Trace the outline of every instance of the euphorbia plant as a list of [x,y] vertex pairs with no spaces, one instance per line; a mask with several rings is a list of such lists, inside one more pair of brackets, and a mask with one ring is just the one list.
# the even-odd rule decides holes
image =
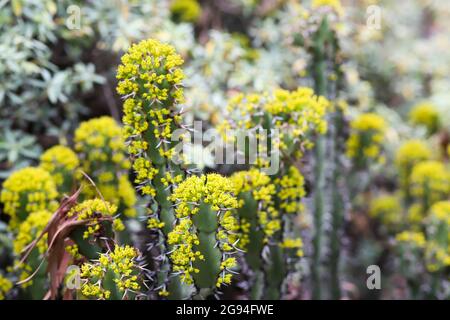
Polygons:
[[158,280],[155,289],[159,291],[159,295],[177,299],[189,297],[191,289],[183,283],[178,275],[169,277],[172,272],[167,253],[175,249],[167,243],[169,233],[173,230],[175,220],[174,203],[170,199],[171,191],[184,177],[184,173],[181,167],[172,161],[174,153],[174,144],[171,140],[174,130],[181,127],[181,115],[178,105],[184,101],[182,81],[184,76],[181,66],[184,60],[176,52],[172,46],[150,39],[131,46],[128,51],[121,59],[122,63],[118,68],[117,75],[119,82],[116,90],[124,98],[124,131],[135,177],[137,188],[142,195],[150,197],[147,208],[148,214],[148,227],[157,232],[159,237],[158,244],[158,250],[160,265],[156,266],[156,276]]

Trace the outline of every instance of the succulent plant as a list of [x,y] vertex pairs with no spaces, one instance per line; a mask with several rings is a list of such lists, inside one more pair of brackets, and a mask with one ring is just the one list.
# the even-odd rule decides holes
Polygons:
[[218,174],[207,174],[199,177],[191,176],[178,185],[170,197],[176,206],[175,212],[176,223],[173,229],[168,235],[168,242],[173,248],[169,256],[173,266],[173,273],[180,275],[181,281],[188,284],[195,284],[198,296],[205,298],[223,285],[231,285],[231,277],[237,264],[234,255],[238,252],[237,247],[239,240],[238,232],[239,228],[238,220],[233,211],[239,205],[233,193],[234,187],[231,180]]

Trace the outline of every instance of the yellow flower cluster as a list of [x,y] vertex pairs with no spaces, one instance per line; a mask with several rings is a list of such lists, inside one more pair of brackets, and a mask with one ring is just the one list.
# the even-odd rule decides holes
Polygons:
[[235,257],[230,257],[221,262],[220,266],[221,274],[217,280],[216,287],[221,287],[223,283],[227,285],[231,284],[232,276],[232,274],[228,271],[230,270],[237,266],[237,261]]
[[403,143],[399,148],[396,153],[395,162],[399,169],[406,167],[411,168],[418,162],[431,159],[432,154],[431,150],[424,141],[413,139],[414,140],[409,140]]
[[[133,217],[137,214],[135,207],[137,200],[134,189],[128,178],[128,170],[131,166],[126,154],[126,148],[124,138],[122,133],[122,129],[113,118],[105,116],[83,122],[75,132],[75,150],[80,153],[84,170],[94,181],[105,199],[110,202],[118,206],[120,211],[127,217]],[[96,196],[96,190],[89,183],[84,190],[87,198]]]
[[236,198],[233,194],[234,190],[234,186],[231,180],[215,173],[199,176],[191,176],[181,183],[179,184],[170,197],[170,200],[177,204],[176,213],[177,218],[187,217],[197,213],[199,210],[199,204],[202,203],[209,204],[214,211],[237,208],[238,204]]
[[151,217],[153,218],[149,218],[147,222],[147,227],[150,229],[160,229],[164,227],[166,223],[159,221],[159,219],[155,217]]
[[[431,215],[435,219],[444,223],[448,226],[450,226],[450,201],[448,200],[446,201],[440,201],[433,204],[430,209]],[[450,238],[450,233],[449,236]]]
[[67,252],[75,259],[81,259],[82,257],[82,255],[80,254],[78,245],[74,244],[72,245],[67,245],[65,248],[66,252]]
[[408,220],[412,225],[416,225],[421,223],[423,220],[426,213],[421,203],[415,202],[417,203],[413,203],[408,209],[407,212],[407,216]]
[[232,254],[238,239],[239,224],[232,210],[238,208],[238,202],[236,198],[233,194],[234,190],[234,185],[231,180],[218,174],[209,174],[200,176],[191,176],[177,186],[170,198],[176,205],[176,212],[177,222],[173,230],[168,234],[168,244],[174,247],[173,251],[170,255],[173,265],[174,272],[181,274],[181,279],[185,282],[189,284],[193,283],[192,273],[197,273],[200,271],[193,266],[195,261],[204,259],[203,254],[197,249],[200,245],[200,241],[198,235],[199,230],[195,227],[193,216],[199,213],[200,206],[208,205],[213,211],[217,211],[213,218],[217,221],[216,239],[218,243],[218,247],[222,252],[222,262],[225,267],[218,276],[217,285],[225,284],[229,284],[231,280],[231,275],[228,270],[232,260],[227,260],[226,256]]
[[170,9],[171,13],[175,20],[179,20],[185,22],[196,22],[201,14],[201,7],[197,1],[198,0],[176,0],[171,2]]
[[420,197],[425,201],[424,205],[427,207],[437,201],[447,198],[450,193],[450,172],[442,162],[430,160],[428,161],[424,161],[419,163],[414,166],[411,174],[412,192],[414,196]]
[[380,155],[381,151],[381,147],[386,129],[386,124],[383,118],[376,114],[372,113],[366,113],[360,115],[351,122],[351,134],[347,142],[347,149],[346,153],[348,157],[355,158],[357,162],[361,163],[366,159],[374,159],[383,162],[384,158]]
[[[17,235],[13,241],[13,249],[15,254],[19,256],[27,245],[28,245],[35,239],[39,236],[48,223],[52,215],[52,213],[46,210],[32,212],[19,226]],[[38,251],[42,254],[47,250],[47,234],[45,234],[39,241],[37,244]]]
[[[174,151],[170,143],[173,131],[182,121],[176,106],[184,100],[182,82],[184,75],[180,67],[183,63],[183,59],[178,55],[173,47],[152,39],[133,44],[126,54],[122,56],[122,64],[118,67],[117,77],[119,81],[116,91],[125,98],[123,107],[124,113],[123,120],[125,137],[128,142],[128,152],[133,158],[133,169],[136,174],[135,183],[139,184],[138,188],[143,195],[156,196],[156,191],[152,182],[166,159],[172,158]],[[175,179],[165,175],[165,182]]]
[[94,199],[90,200],[86,200],[79,204],[75,205],[68,213],[69,218],[77,213],[77,220],[83,220],[91,218],[96,214],[105,215],[111,216],[115,214],[117,210],[116,206],[111,204],[108,202],[101,199]]
[[400,177],[400,182],[403,188],[409,188],[409,180],[412,168],[416,164],[422,161],[428,160],[432,157],[432,153],[430,149],[424,141],[413,139],[414,140],[409,140],[403,143],[397,151],[395,158],[395,163],[398,169]]
[[80,153],[83,160],[83,169],[88,173],[92,173],[99,169],[99,164],[105,163],[111,163],[122,169],[129,169],[130,165],[126,157],[126,149],[122,133],[122,129],[113,118],[106,116],[95,118],[81,123],[75,132],[75,150]]
[[79,167],[79,161],[77,156],[70,148],[61,145],[57,145],[45,151],[42,155],[40,159],[40,167],[50,173],[56,185],[61,192],[70,192],[73,186],[75,174],[75,170]]
[[143,195],[151,195],[153,198],[156,194],[156,191],[152,184],[152,181],[158,172],[158,169],[152,167],[151,161],[147,159],[143,158],[137,158],[133,164],[133,168],[136,174],[135,183],[139,184],[139,189]]
[[166,172],[166,176],[163,178],[161,178],[161,182],[167,187],[170,185],[173,185],[181,183],[183,181],[183,177],[181,174],[177,175],[174,177],[168,172]]
[[[447,268],[450,264],[450,249],[448,243],[449,239],[445,239],[445,243],[444,245],[432,238],[426,239],[424,234],[421,232],[405,231],[396,235],[396,239],[399,243],[403,243],[409,246],[413,249],[423,249],[420,254],[424,254],[424,258],[426,267],[429,272],[435,272],[439,270]],[[448,235],[448,229],[446,229]]]
[[427,270],[431,272],[435,272],[442,269],[448,268],[450,265],[450,250],[448,245],[444,247],[435,241],[429,241],[425,249],[425,257]]
[[379,219],[383,224],[390,227],[395,226],[402,221],[402,207],[400,201],[398,197],[394,195],[382,195],[372,200],[370,207],[369,214],[371,217]]
[[[92,199],[90,200],[86,200],[81,203],[76,205],[69,211],[67,215],[71,217],[76,215],[77,220],[91,220],[86,230],[83,234],[83,238],[86,239],[90,236],[98,233],[101,227],[98,218],[105,216],[113,216],[117,211],[117,206],[101,199]],[[113,228],[117,231],[123,231],[123,225],[120,218],[115,218],[113,222]]]
[[439,127],[439,114],[436,108],[433,104],[426,102],[417,105],[413,107],[409,114],[410,121],[414,124],[423,126],[427,129],[429,133],[434,133]]
[[100,299],[109,299],[111,296],[111,291],[105,287],[111,288],[113,284],[124,298],[129,293],[138,294],[141,287],[140,281],[141,275],[139,263],[138,264],[139,252],[134,248],[127,245],[125,246],[116,246],[114,250],[100,255],[99,260],[89,263],[84,263],[81,268],[81,278],[83,283],[81,291],[84,296]]
[[340,0],[313,0],[312,3],[312,8],[315,9],[327,6],[333,8],[339,16],[342,16],[344,14],[344,10]]
[[158,294],[159,296],[164,297],[168,297],[170,294],[170,292],[165,289],[163,289],[159,291]]
[[7,293],[12,289],[13,285],[11,281],[0,274],[0,300],[4,300]]
[[181,281],[187,284],[192,284],[193,282],[192,273],[198,273],[200,270],[194,267],[194,262],[197,260],[204,260],[204,257],[201,252],[195,249],[200,243],[197,235],[193,229],[193,223],[191,219],[184,218],[180,220],[174,228],[173,231],[168,234],[168,239],[167,241],[169,245],[175,246],[176,249],[170,254],[170,258],[173,264],[172,270],[176,273],[180,273]]
[[396,239],[397,241],[402,243],[411,244],[415,247],[424,248],[426,243],[425,235],[421,232],[404,231],[396,235]]
[[270,185],[271,181],[270,177],[259,170],[255,168],[253,168],[247,171],[240,171],[233,174],[231,178],[233,182],[235,189],[234,191],[236,195],[247,192],[253,192],[253,195],[258,197],[258,200],[262,200],[268,202],[272,201],[271,197],[275,191],[273,185]]
[[[402,250],[413,250],[429,272],[436,272],[450,266],[450,203],[448,199],[450,192],[450,171],[445,162],[433,160],[433,152],[424,141],[413,139],[403,143],[396,153],[395,162],[399,172],[400,185],[402,189],[399,195],[405,199],[395,196],[383,196],[372,201],[370,214],[379,218],[385,224],[389,226],[398,226],[402,221],[403,208],[399,200],[403,200],[408,214],[409,229],[396,235],[396,239]],[[428,109],[427,105],[419,108]]]
[[[130,98],[125,101],[124,106],[124,123],[132,128],[128,127],[127,132],[131,131],[136,134],[140,134],[146,130],[153,121],[165,123],[171,122],[164,118],[170,114],[170,110],[163,107],[166,102],[174,104],[179,103],[183,101],[183,91],[181,82],[184,77],[183,71],[179,67],[183,62],[182,58],[177,54],[172,46],[164,44],[152,39],[142,41],[138,44],[134,44],[122,58],[122,64],[118,69],[117,78],[120,80],[117,89],[118,93]],[[150,105],[154,113],[150,114]],[[156,130],[159,134],[163,135],[162,131]]]
[[[257,214],[258,224],[263,231],[266,237],[265,241],[277,231],[280,229],[281,225],[279,213],[274,209],[274,196],[276,192],[276,189],[269,176],[261,172],[259,169],[254,168],[247,171],[242,171],[234,173],[231,178],[235,188],[234,192],[239,200],[239,207],[243,206],[245,200],[242,198],[248,193],[258,203]],[[239,248],[245,248],[249,241],[250,222],[241,216],[240,224],[241,234],[241,239],[239,243]]]
[[232,275],[233,274],[229,273],[222,272],[222,273],[217,280],[216,286],[219,288],[224,284],[227,285],[231,284],[232,279]]
[[184,62],[180,55],[178,55],[173,47],[153,39],[148,39],[132,45],[128,50],[128,52],[122,56],[121,60],[122,64],[118,66],[117,78],[119,82],[117,90],[119,94],[133,96],[137,95],[148,101],[165,101],[169,99],[182,99],[182,94],[181,81],[184,77],[182,70],[178,68]]
[[[226,134],[225,130],[232,129],[249,129],[253,127],[258,119],[254,119],[257,115],[261,113],[264,103],[268,98],[267,93],[262,95],[253,93],[249,94],[238,93],[230,98],[228,102],[227,109],[228,113],[230,113],[231,119],[219,125],[219,131],[224,135]],[[225,135],[223,138],[227,138]]]
[[440,201],[433,204],[430,209],[429,223],[427,231],[428,240],[428,244],[425,252],[425,256],[427,260],[427,269],[432,272],[434,272],[443,268],[450,266],[450,200]]
[[[268,129],[277,129],[279,133],[279,141],[273,141],[284,153],[297,152],[296,156],[302,156],[301,149],[304,148],[311,148],[313,145],[311,138],[313,134],[325,134],[327,130],[327,126],[326,115],[331,107],[331,103],[325,98],[321,96],[316,96],[311,88],[301,87],[296,90],[290,91],[280,89],[274,90],[271,95],[265,93],[261,95],[257,94],[249,94],[245,95],[241,93],[236,95],[230,99],[227,108],[229,115],[228,119],[219,125],[218,130],[221,134],[226,142],[232,142],[235,137],[230,138],[226,131],[233,130],[243,130],[261,127]],[[292,146],[298,142],[302,148],[295,148]],[[269,128],[267,122],[268,118],[271,122]]]
[[118,182],[118,187],[116,197],[120,199],[120,203],[122,204],[124,208],[123,212],[126,217],[134,217],[138,214],[135,208],[137,203],[137,199],[136,194],[134,188],[129,179],[127,175],[124,174],[119,177]]
[[287,249],[297,249],[296,251],[296,255],[301,258],[304,254],[303,249],[303,243],[301,238],[286,238],[280,243],[280,247]]
[[316,132],[319,134],[325,134],[327,130],[327,123],[325,119],[326,114],[331,105],[329,101],[324,96],[315,96],[313,89],[305,87],[301,87],[296,90],[290,91],[279,89],[274,91],[273,96],[264,106],[264,110],[271,114],[275,119],[276,127],[283,128],[287,128],[285,124],[292,125],[292,135],[296,138],[307,138],[311,133]]
[[13,229],[17,228],[20,222],[25,220],[30,213],[42,210],[48,210],[53,211],[58,206],[55,200],[58,195],[55,184],[50,174],[42,168],[27,167],[19,170],[11,174],[3,184],[3,188],[0,196],[0,200],[4,205],[4,212],[11,216],[10,227]]
[[275,181],[278,190],[277,195],[281,202],[280,207],[284,212],[289,213],[298,213],[303,211],[304,207],[301,202],[301,198],[305,197],[304,182],[304,178],[300,171],[296,167],[292,166],[288,169],[287,173],[280,178],[276,179]]

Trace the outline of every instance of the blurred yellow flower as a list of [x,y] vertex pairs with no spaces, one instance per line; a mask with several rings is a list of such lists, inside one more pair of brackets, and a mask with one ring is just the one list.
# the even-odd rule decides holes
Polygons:
[[439,114],[436,108],[433,104],[426,102],[417,105],[413,107],[409,114],[410,121],[414,124],[419,125],[426,127],[429,133],[431,134],[437,131],[439,127]]

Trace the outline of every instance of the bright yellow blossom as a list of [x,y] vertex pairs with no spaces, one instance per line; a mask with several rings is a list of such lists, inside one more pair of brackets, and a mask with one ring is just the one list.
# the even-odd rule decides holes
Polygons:
[[42,155],[40,159],[40,167],[41,167],[50,173],[54,181],[60,192],[65,193],[69,193],[74,186],[74,179],[76,176],[75,171],[79,165],[79,161],[77,155],[69,148],[61,145],[57,145],[45,151]]
[[114,250],[101,254],[98,261],[83,264],[81,268],[81,279],[82,283],[81,291],[83,295],[89,298],[103,299],[118,298],[111,296],[111,292],[104,283],[111,280],[114,283],[108,283],[108,287],[114,284],[120,294],[119,298],[126,297],[130,294],[138,295],[142,286],[141,281],[141,268],[138,261],[139,253],[137,249],[127,246],[115,246]]
[[450,193],[450,172],[443,163],[436,161],[429,160],[418,163],[413,168],[411,175],[412,192],[420,201],[424,201],[423,205],[427,208],[433,203],[446,198]]
[[31,212],[43,210],[48,210],[52,211],[56,209],[57,205],[56,199],[58,195],[55,184],[50,174],[42,168],[27,167],[19,170],[11,174],[7,180],[3,183],[3,187],[0,196],[0,200],[4,206],[3,212],[11,216],[10,227],[14,229],[17,228],[21,221],[25,220]]
[[0,274],[0,300],[4,300],[7,293],[11,290],[13,286],[12,282],[8,279],[4,277]]
[[412,123],[417,125],[421,125],[428,129],[428,133],[433,133],[438,129],[439,125],[439,114],[436,108],[433,104],[426,102],[417,105],[413,107],[409,114],[409,118]]
[[402,221],[402,208],[401,203],[398,197],[394,195],[383,195],[374,199],[371,203],[369,212],[370,216],[379,219],[385,225],[391,227],[396,225]]
[[355,159],[357,165],[362,166],[367,160],[372,159],[379,161],[384,161],[381,155],[382,145],[384,141],[384,136],[386,129],[386,124],[383,118],[376,114],[372,113],[367,113],[360,115],[351,122],[351,134],[347,142],[347,156]]
[[[46,210],[38,211],[32,213],[19,225],[17,235],[13,241],[13,245],[14,253],[19,257],[25,247],[31,243],[35,238],[37,238],[47,225],[52,215],[52,213]],[[38,249],[40,254],[44,253],[47,249],[47,234],[45,234],[39,241],[36,245]]]

